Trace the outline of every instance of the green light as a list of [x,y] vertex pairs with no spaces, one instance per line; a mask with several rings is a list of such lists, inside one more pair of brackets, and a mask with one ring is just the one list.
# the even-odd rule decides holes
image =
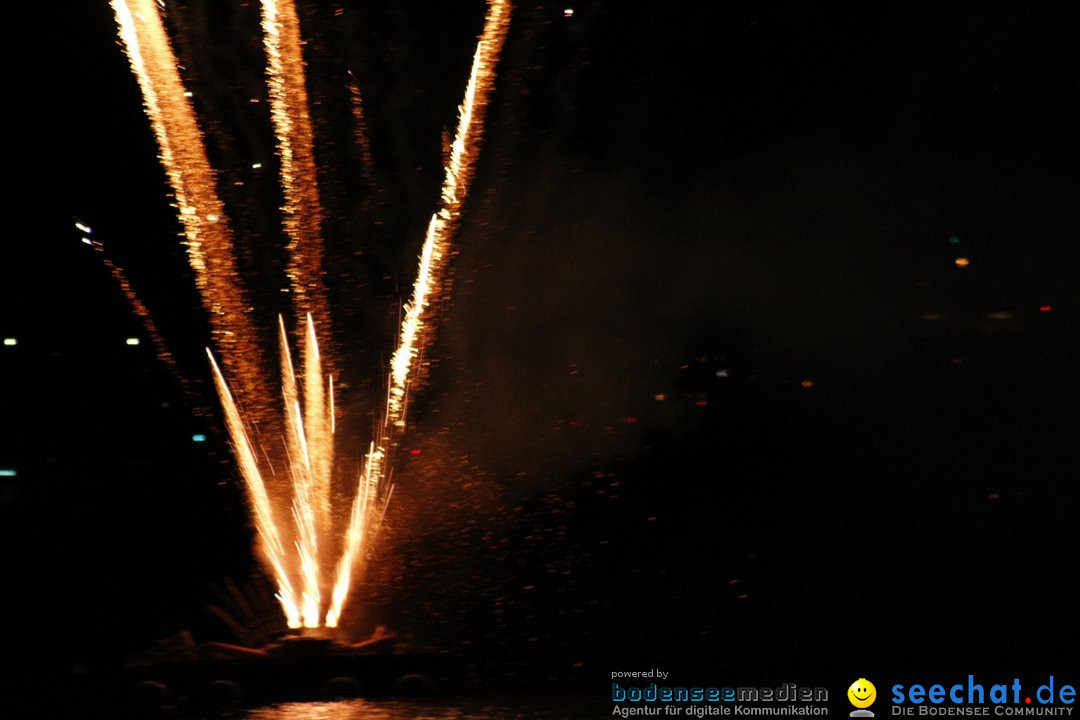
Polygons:
[[13,469],[0,469],[0,477],[17,477],[17,471]]
[[956,245],[960,244],[960,240],[959,237],[955,236],[950,236],[948,239],[948,243],[952,245]]
[[206,441],[206,434],[192,434],[191,438],[193,442],[201,443]]
[[130,337],[125,340],[127,346],[138,346],[140,343],[140,339],[136,337]]

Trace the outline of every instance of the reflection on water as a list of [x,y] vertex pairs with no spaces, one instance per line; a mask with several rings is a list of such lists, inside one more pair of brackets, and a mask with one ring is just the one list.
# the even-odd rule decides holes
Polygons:
[[582,709],[569,709],[564,697],[547,703],[532,702],[479,700],[446,704],[397,700],[355,700],[313,703],[288,703],[252,710],[243,716],[249,720],[539,720],[577,720],[589,717]]

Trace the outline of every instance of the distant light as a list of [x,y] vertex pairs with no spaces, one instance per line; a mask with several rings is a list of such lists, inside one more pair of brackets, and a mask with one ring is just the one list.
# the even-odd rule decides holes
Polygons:
[[1052,306],[1048,305],[1044,305],[1039,307],[1039,311],[1044,313],[1048,313],[1052,311]]
[[191,91],[187,91],[183,93],[183,97],[188,98],[189,98],[193,97],[193,93]]
[[191,437],[192,441],[198,443],[206,442],[207,436],[204,434],[201,433],[197,434],[193,434]]
[[804,388],[811,388],[814,386],[814,382],[810,380],[804,380],[799,384]]
[[1005,311],[1000,311],[996,312],[990,312],[986,314],[986,319],[997,320],[1009,320],[1014,318],[1015,314],[1011,312]]
[[76,222],[75,227],[80,231],[87,234],[92,234],[92,229],[88,226],[80,222]]
[[564,16],[569,18],[573,16],[574,14],[574,9],[572,8],[568,8],[564,9]]
[[662,402],[666,400],[666,394],[663,393],[659,393],[654,396],[655,401]]
[[82,243],[92,246],[95,243],[88,237],[82,237],[81,240]]
[[944,314],[933,312],[928,312],[920,315],[919,319],[926,321],[936,321],[945,319],[946,316]]
[[11,337],[7,337],[3,339],[3,345],[8,346],[16,346],[18,343],[17,338]]
[[0,477],[16,477],[18,472],[14,469],[0,469]]
[[218,222],[219,218],[220,217],[216,214],[208,214],[205,219],[209,222],[214,223]]
[[414,448],[409,451],[411,455],[419,455],[423,452],[422,451],[421,449]]
[[252,170],[253,169],[259,169],[263,166],[261,162],[256,162],[251,165]]
[[716,377],[725,378],[729,376],[729,371],[726,369],[718,369],[715,373]]
[[638,422],[637,418],[632,416],[627,416],[629,417],[625,417],[625,423],[630,424],[635,424]]
[[954,261],[955,265],[960,268],[968,267],[970,264],[970,259],[966,257],[957,257]]
[[959,237],[955,236],[950,236],[948,239],[948,243],[952,245],[957,245],[961,242],[960,241]]
[[695,405],[698,406],[703,407],[708,405],[708,404],[707,400],[698,400],[700,401],[696,401]]
[[140,345],[140,339],[136,337],[130,337],[125,340],[126,345],[131,346],[136,346]]

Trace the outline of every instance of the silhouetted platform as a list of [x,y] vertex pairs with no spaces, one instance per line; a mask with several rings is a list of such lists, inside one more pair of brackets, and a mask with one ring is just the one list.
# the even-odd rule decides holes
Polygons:
[[396,635],[380,630],[369,639],[353,644],[342,643],[329,636],[302,632],[285,636],[258,649],[216,642],[195,645],[189,638],[133,659],[126,669],[127,683],[134,693],[160,694],[166,692],[178,701],[215,705],[242,704],[393,695],[410,696],[428,696],[440,694],[455,682],[455,664],[449,654],[429,648],[416,648],[397,642]]

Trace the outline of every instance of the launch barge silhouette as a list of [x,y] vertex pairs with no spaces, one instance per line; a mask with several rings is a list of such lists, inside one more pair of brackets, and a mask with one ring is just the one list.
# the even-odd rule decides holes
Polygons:
[[355,643],[342,643],[323,630],[290,631],[258,648],[219,642],[194,643],[189,633],[181,633],[127,663],[128,682],[135,705],[165,705],[175,698],[199,704],[220,705],[388,696],[436,696],[456,681],[453,661],[448,653],[399,641],[395,634],[379,626],[369,638]]

